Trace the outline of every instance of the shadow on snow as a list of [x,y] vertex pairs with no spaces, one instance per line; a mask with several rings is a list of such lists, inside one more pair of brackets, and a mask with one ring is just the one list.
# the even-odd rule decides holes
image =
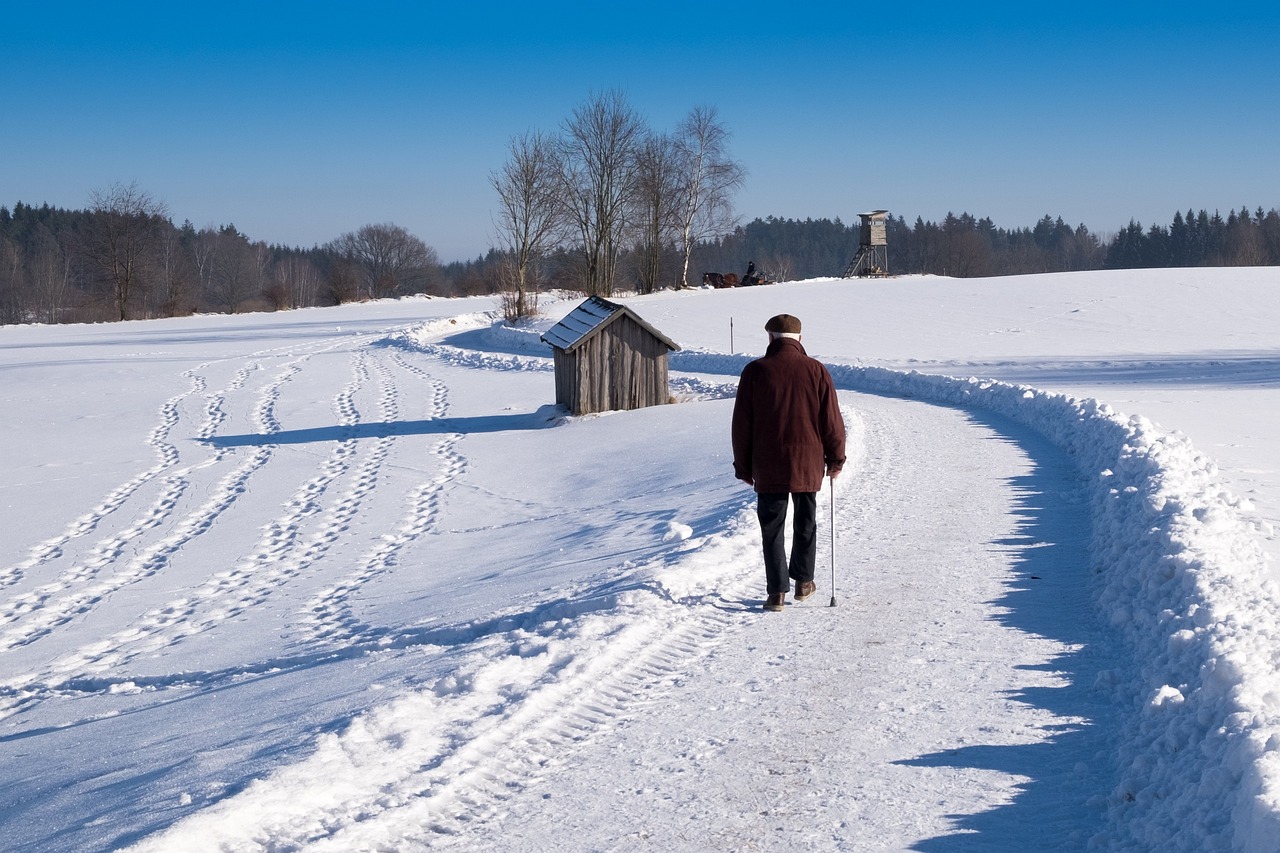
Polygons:
[[401,421],[379,421],[279,431],[271,433],[258,433],[218,436],[198,439],[202,443],[218,448],[275,446],[344,441],[361,439],[439,434],[473,434],[542,429],[556,424],[566,415],[566,411],[557,405],[546,405],[531,413],[462,417],[448,417]]
[[1053,672],[1060,681],[1055,685],[1036,684],[1010,694],[1009,699],[1042,711],[1059,721],[1048,738],[1028,743],[979,743],[920,756],[900,763],[911,766],[961,768],[1015,775],[1025,778],[1012,802],[981,813],[951,815],[955,832],[913,845],[919,851],[1084,849],[1104,827],[1104,798],[1114,787],[1115,773],[1110,756],[1118,714],[1098,677],[1117,666],[1119,639],[1101,624],[1093,605],[1088,553],[1092,530],[1086,485],[1067,456],[1033,431],[987,413],[968,411],[971,420],[991,428],[1026,453],[1034,469],[1028,474],[1010,479],[1018,528],[1013,536],[990,544],[1011,554],[1012,579],[1005,594],[994,603],[1001,609],[996,619],[1009,628],[1052,640],[1072,649],[1043,664],[1024,668]]
[[1280,357],[1270,351],[1220,351],[1169,355],[1118,355],[1081,359],[1054,357],[1020,357],[977,362],[913,362],[909,366],[924,373],[933,374],[990,376],[1004,381],[1026,383],[1040,388],[1062,385],[1106,385],[1155,384],[1173,387],[1192,386],[1211,386],[1233,388],[1280,387]]

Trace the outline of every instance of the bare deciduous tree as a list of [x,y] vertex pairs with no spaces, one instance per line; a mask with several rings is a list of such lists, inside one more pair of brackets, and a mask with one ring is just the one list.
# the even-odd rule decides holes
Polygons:
[[359,272],[354,261],[347,257],[337,256],[328,268],[326,278],[327,297],[335,303],[340,304],[354,301],[359,298]]
[[502,268],[505,312],[507,321],[515,321],[536,314],[536,296],[540,284],[539,265],[545,252],[552,247],[560,231],[561,209],[557,192],[560,171],[552,141],[542,134],[532,133],[511,139],[510,158],[500,171],[491,174],[490,181],[499,198],[499,208],[496,226],[499,238],[509,256]]
[[687,287],[690,252],[699,241],[720,236],[731,230],[736,223],[732,208],[732,195],[745,181],[746,169],[730,158],[727,149],[729,135],[713,107],[695,107],[677,128],[675,138],[682,165],[683,177],[679,210],[679,239],[682,258],[681,287]]
[[645,133],[644,122],[628,103],[624,95],[616,90],[593,96],[576,110],[564,124],[560,141],[561,195],[568,227],[573,231],[582,264],[582,284],[585,292],[594,295],[609,295],[612,291],[626,222],[627,206],[633,196],[635,180],[635,152]]
[[663,258],[680,233],[683,194],[681,190],[684,177],[680,162],[680,151],[674,139],[664,134],[650,134],[638,147],[636,159],[637,167],[633,212],[637,250],[637,269],[640,293],[650,293],[661,286]]
[[217,232],[208,232],[202,235],[205,241],[213,246],[207,257],[209,280],[208,296],[219,307],[231,314],[237,313],[245,302],[259,294],[263,285],[263,265],[265,246],[252,244],[232,225],[226,225]]
[[86,258],[111,291],[115,309],[119,319],[127,319],[129,310],[147,283],[145,266],[151,259],[163,225],[167,224],[167,207],[133,183],[126,185],[116,183],[104,190],[95,190],[90,193],[91,216],[83,245]]
[[361,273],[361,295],[371,299],[405,294],[425,292],[439,265],[437,253],[420,239],[401,227],[390,223],[365,225],[357,231],[344,234],[330,244],[330,248],[340,256],[350,259]]

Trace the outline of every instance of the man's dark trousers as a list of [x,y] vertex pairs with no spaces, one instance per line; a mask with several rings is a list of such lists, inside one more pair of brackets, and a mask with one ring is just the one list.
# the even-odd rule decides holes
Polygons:
[[[816,537],[817,493],[759,493],[757,513],[761,528],[768,594],[784,593],[790,590],[790,578],[800,583],[814,580],[816,557]],[[793,509],[793,535],[792,550],[789,562],[785,551],[784,529],[789,499]]]

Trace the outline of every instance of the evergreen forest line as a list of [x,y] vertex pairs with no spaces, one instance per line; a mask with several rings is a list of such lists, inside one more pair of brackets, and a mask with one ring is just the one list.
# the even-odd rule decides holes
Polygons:
[[[134,187],[114,187],[114,197],[83,211],[23,204],[0,208],[0,324],[78,322],[297,308],[416,293],[444,296],[501,293],[508,253],[495,248],[474,260],[440,263],[429,245],[396,225],[369,225],[312,249],[267,244],[240,233],[233,225],[196,229],[189,221],[175,226],[165,208]],[[965,213],[935,222],[889,215],[886,221],[889,273],[976,277],[1100,269],[1280,265],[1280,212],[1261,209],[1219,212],[1177,211],[1169,225],[1132,223],[1108,237],[1047,215],[1030,227],[1007,229]],[[699,241],[690,251],[691,282],[707,271],[742,274],[751,261],[772,280],[841,276],[857,249],[859,227],[838,219],[784,219],[769,217],[742,224],[720,238]],[[648,292],[654,279],[653,249],[637,247],[618,251],[617,289]],[[558,248],[542,259],[544,288],[582,290],[572,249]],[[660,251],[658,282],[679,286],[682,258],[674,245]]]

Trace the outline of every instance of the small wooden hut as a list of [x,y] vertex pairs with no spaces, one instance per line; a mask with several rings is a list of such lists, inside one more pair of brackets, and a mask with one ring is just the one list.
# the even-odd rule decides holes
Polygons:
[[576,415],[612,410],[630,410],[669,402],[668,353],[681,348],[625,306],[592,295],[541,337],[553,348],[557,403],[567,407]]

